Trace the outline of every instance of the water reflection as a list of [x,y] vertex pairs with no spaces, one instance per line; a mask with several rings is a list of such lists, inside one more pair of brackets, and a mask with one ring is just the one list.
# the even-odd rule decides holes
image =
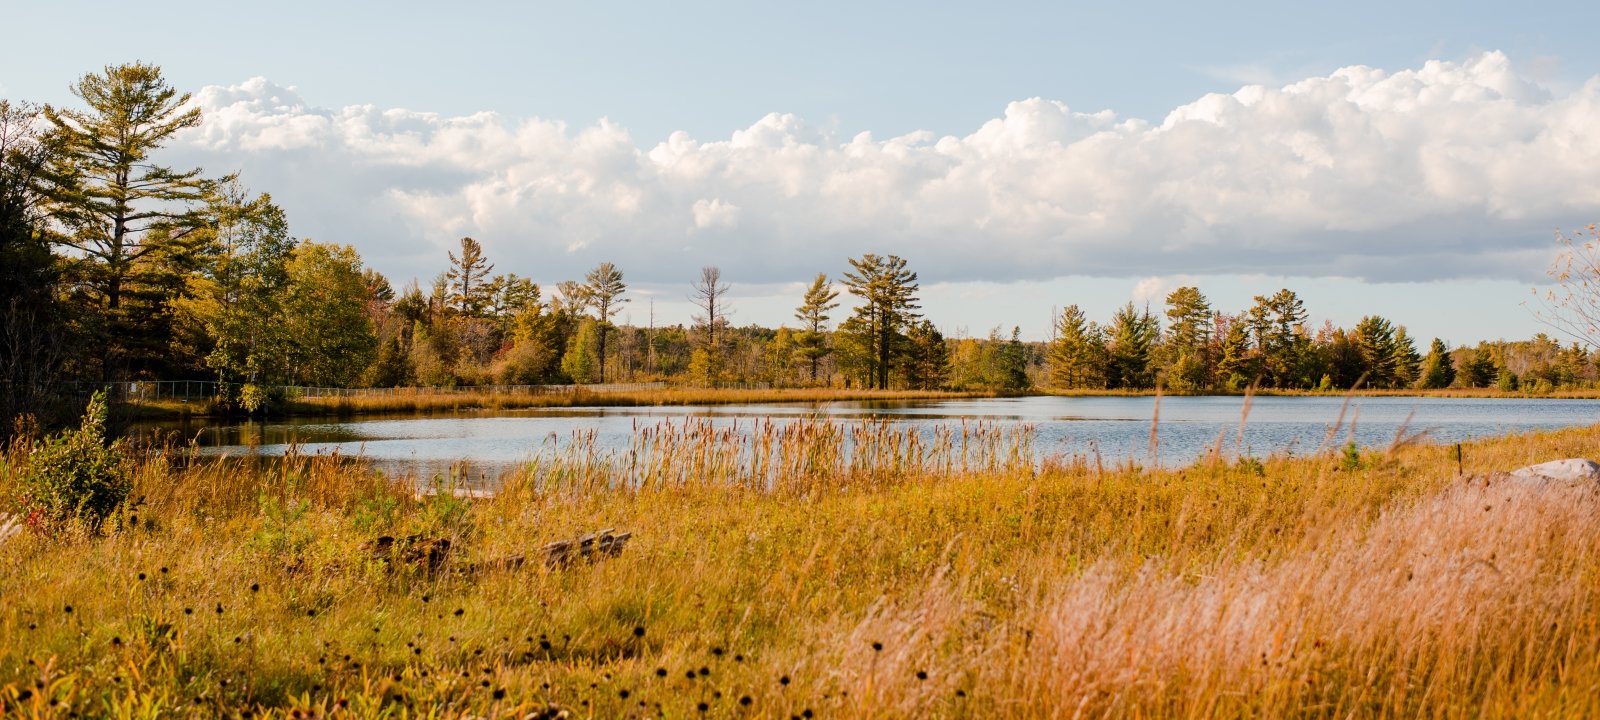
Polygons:
[[[786,423],[806,417],[848,423],[875,420],[904,424],[930,435],[935,427],[979,423],[991,426],[1030,426],[1036,434],[1034,449],[1039,455],[1096,456],[1108,463],[1129,460],[1148,462],[1155,402],[1151,397],[1032,397],[998,399],[703,406],[565,408],[406,417],[358,418],[334,421],[317,418],[255,423],[142,425],[134,433],[173,432],[215,454],[275,456],[295,445],[302,454],[329,453],[363,457],[391,472],[425,477],[446,472],[462,461],[470,462],[474,474],[493,475],[534,458],[560,452],[578,432],[593,432],[595,445],[602,450],[625,449],[640,428],[697,417],[718,427],[747,432],[758,422]],[[1489,435],[1590,424],[1600,420],[1600,400],[1373,397],[1354,399],[1340,422],[1343,397],[1255,397],[1241,428],[1242,397],[1170,397],[1162,399],[1155,429],[1159,462],[1170,465],[1189,464],[1219,442],[1229,452],[1260,456],[1285,453],[1304,454],[1352,440],[1364,446],[1385,446],[1399,435],[1424,432],[1434,441],[1451,442]]]

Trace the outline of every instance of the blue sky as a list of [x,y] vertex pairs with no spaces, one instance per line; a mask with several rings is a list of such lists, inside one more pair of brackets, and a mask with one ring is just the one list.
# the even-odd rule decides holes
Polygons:
[[[1552,230],[1600,220],[1600,202],[1585,191],[1597,131],[1573,128],[1597,91],[1586,84],[1600,72],[1599,11],[1592,4],[1404,3],[1287,4],[1083,3],[279,3],[220,13],[216,3],[167,2],[134,18],[120,4],[57,2],[8,7],[8,25],[36,30],[11,36],[0,58],[0,95],[70,105],[67,84],[87,70],[136,58],[161,64],[173,85],[196,92],[207,109],[211,133],[172,152],[172,160],[236,171],[286,205],[297,234],[355,244],[373,265],[401,281],[436,273],[444,249],[465,233],[482,239],[502,268],[552,283],[606,258],[619,263],[668,322],[688,317],[682,299],[695,266],[718,263],[745,295],[737,322],[782,323],[796,285],[862,251],[900,252],[922,271],[930,317],[950,331],[1022,324],[1026,335],[1044,337],[1050,308],[1076,302],[1097,316],[1192,280],[1228,310],[1283,285],[1302,291],[1314,316],[1347,325],[1371,311],[1456,343],[1538,331],[1521,302],[1549,258]],[[1237,96],[1245,85],[1283,86],[1329,78],[1357,89]],[[1359,90],[1362,117],[1345,124],[1341,109]],[[1382,71],[1382,79],[1341,72],[1358,65]],[[1178,108],[1193,127],[1163,127]],[[1413,104],[1453,92],[1452,104]],[[1406,177],[1427,190],[1406,198]],[[48,28],[72,27],[70,42]],[[1465,116],[1482,128],[1451,126]],[[807,248],[826,256],[801,263]]]

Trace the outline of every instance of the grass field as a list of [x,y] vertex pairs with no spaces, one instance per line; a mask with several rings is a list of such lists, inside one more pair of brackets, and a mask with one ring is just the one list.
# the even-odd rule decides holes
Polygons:
[[[268,469],[166,454],[132,461],[138,505],[120,511],[103,534],[25,531],[0,545],[0,716],[517,717],[562,711],[575,718],[1003,717],[1592,717],[1600,715],[1600,497],[1593,488],[1533,490],[1486,474],[1548,459],[1597,454],[1600,426],[1466,444],[1459,477],[1452,448],[1414,444],[1365,455],[1241,461],[1222,457],[1177,470],[1107,467],[1081,457],[1034,462],[1028,435],[977,426],[926,439],[885,424],[798,423],[738,436],[692,422],[639,433],[631,450],[611,457],[577,441],[565,456],[511,475],[492,499],[417,493],[414,485],[337,458],[292,458]],[[635,533],[621,556],[563,567],[500,568],[492,561],[599,528]],[[363,545],[379,535],[447,537],[460,552],[442,571],[374,559]],[[30,458],[20,446],[0,455],[0,498],[14,497]]]

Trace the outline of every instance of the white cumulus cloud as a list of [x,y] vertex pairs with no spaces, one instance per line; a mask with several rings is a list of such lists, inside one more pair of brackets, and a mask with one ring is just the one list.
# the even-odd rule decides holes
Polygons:
[[963,136],[835,134],[789,114],[770,114],[725,139],[697,140],[680,131],[658,142],[641,142],[609,120],[578,129],[556,120],[507,118],[488,112],[459,117],[362,106],[328,109],[308,106],[295,91],[260,78],[195,94],[206,120],[173,151],[213,172],[240,170],[247,184],[274,193],[300,234],[355,244],[379,267],[401,276],[436,273],[445,249],[465,234],[481,240],[499,267],[546,280],[575,277],[601,259],[616,262],[638,280],[676,283],[710,263],[743,282],[783,282],[842,266],[845,258],[871,252],[905,255],[926,281],[1003,281],[1081,275],[1129,277],[1254,273],[1392,280],[1538,277],[1551,253],[1550,231],[1593,221],[1600,206],[1600,78],[1558,94],[1521,73],[1505,55],[1491,51],[1459,62],[1434,61],[1398,72],[1358,66],[1276,87],[1249,84],[1235,93],[1205,95],[1154,122],[1074,109],[1040,97],[1010,103],[999,116]]

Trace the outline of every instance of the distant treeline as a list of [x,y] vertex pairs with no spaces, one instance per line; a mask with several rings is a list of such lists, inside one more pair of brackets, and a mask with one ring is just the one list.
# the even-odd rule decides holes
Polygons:
[[86,75],[72,86],[84,107],[73,109],[0,101],[0,418],[46,411],[69,382],[213,377],[232,389],[223,400],[251,410],[267,399],[260,389],[277,385],[372,386],[578,383],[665,380],[703,385],[831,386],[1018,391],[1030,388],[1231,391],[1254,385],[1289,388],[1488,386],[1542,390],[1595,384],[1595,358],[1576,346],[1561,347],[1548,338],[1451,349],[1435,338],[1422,353],[1403,327],[1371,315],[1352,328],[1310,327],[1299,297],[1285,289],[1236,314],[1216,311],[1196,287],[1173,291],[1160,314],[1128,304],[1102,324],[1071,306],[1060,314],[1049,343],[1026,342],[998,327],[983,338],[947,338],[920,312],[918,276],[902,257],[867,253],[815,278],[797,302],[792,327],[732,326],[729,287],[716,266],[685,282],[700,312],[689,326],[618,325],[615,315],[629,299],[622,267],[603,262],[582,278],[542,286],[513,272],[499,273],[476,240],[462,237],[431,284],[395,287],[348,246],[294,238],[284,213],[267,194],[248,191],[238,178],[156,165],[151,157],[178,132],[201,124],[201,114],[150,65],[130,64]]

